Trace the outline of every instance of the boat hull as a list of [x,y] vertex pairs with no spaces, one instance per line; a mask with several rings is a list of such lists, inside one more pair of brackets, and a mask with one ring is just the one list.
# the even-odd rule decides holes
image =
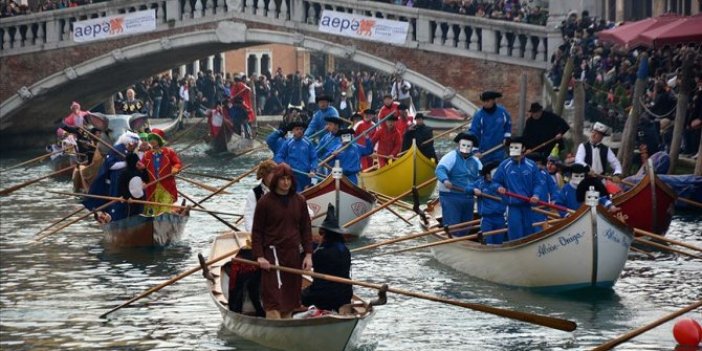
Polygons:
[[[295,319],[273,320],[236,313],[228,310],[228,278],[227,273],[222,271],[222,265],[228,261],[226,259],[209,266],[215,277],[215,282],[207,281],[209,291],[223,318],[223,326],[230,332],[240,337],[274,349],[296,351],[321,350],[339,351],[350,350],[359,343],[361,333],[374,314],[372,307],[361,315],[333,315],[309,319]],[[229,233],[219,236],[216,240],[210,256],[219,257],[238,246],[235,235],[239,238],[239,242],[244,243],[250,236],[246,233]]]
[[447,130],[455,128],[466,122],[465,120],[457,119],[452,119],[438,118],[424,115],[424,123],[428,126],[435,130]]
[[100,169],[104,160],[100,151],[96,150],[92,160],[91,164],[87,165],[80,165],[74,168],[72,176],[73,186],[73,192],[87,193],[89,190],[89,188]]
[[[405,154],[393,162],[377,170],[369,172],[363,172],[359,174],[359,182],[362,188],[394,198],[402,194],[411,190],[414,184],[420,184],[434,177],[434,173],[436,164],[425,156],[413,145]],[[435,190],[436,183],[434,183],[418,190],[420,197],[425,198],[429,197]],[[415,171],[415,159],[416,161],[416,179],[413,183],[413,175]]]
[[262,143],[254,139],[247,139],[232,132],[231,128],[224,124],[221,128],[220,132],[217,135],[212,141],[210,145],[212,151],[217,154],[226,153],[237,156],[254,149],[262,147]]
[[[373,195],[357,186],[344,177],[339,180],[338,202],[337,200],[336,181],[333,177],[329,176],[318,184],[305,190],[301,194],[306,198],[307,202],[313,213],[313,218],[312,223],[314,230],[324,221],[325,217],[322,213],[326,212],[329,203],[333,204],[338,210],[339,225],[342,225],[368,212],[375,206],[376,200]],[[351,236],[360,237],[364,231],[370,220],[370,216],[346,228]]]
[[628,191],[620,195],[613,198],[612,201],[616,206],[621,208],[621,211],[617,214],[617,218],[632,227],[663,235],[667,232],[673,217],[677,196],[673,190],[669,187],[655,175],[646,175],[638,184]]
[[[432,253],[438,261],[461,272],[493,283],[548,292],[559,292],[584,288],[611,288],[619,277],[626,261],[633,236],[630,230],[615,218],[609,215],[603,207],[591,208],[584,206],[569,218],[541,232],[525,238],[500,245],[483,245],[479,243],[466,241],[432,247]],[[441,240],[447,238],[442,235],[435,235],[432,240]]]
[[141,216],[132,216],[127,218],[102,225],[101,227],[105,235],[105,241],[108,246],[120,248],[143,247],[163,247],[180,240],[189,217],[186,215],[180,215],[172,213],[165,213],[155,217]]

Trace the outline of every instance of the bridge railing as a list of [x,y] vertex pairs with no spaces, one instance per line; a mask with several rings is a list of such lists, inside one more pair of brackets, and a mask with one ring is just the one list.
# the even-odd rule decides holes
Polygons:
[[8,18],[0,20],[0,56],[5,56],[76,45],[71,38],[73,22],[148,9],[156,9],[157,31],[228,19],[237,19],[278,25],[293,30],[316,31],[323,9],[408,22],[410,30],[405,45],[414,48],[540,68],[547,68],[549,47],[555,48],[558,44],[551,41],[561,38],[542,26],[488,19],[423,9],[411,8],[376,2],[349,0],[140,0],[116,0],[108,2]]

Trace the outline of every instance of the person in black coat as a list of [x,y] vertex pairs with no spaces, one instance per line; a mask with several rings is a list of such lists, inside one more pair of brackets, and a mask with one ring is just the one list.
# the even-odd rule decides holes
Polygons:
[[[322,242],[315,250],[312,257],[315,272],[350,279],[351,259],[350,252],[344,242],[343,234],[347,231],[340,228],[336,213],[335,208],[330,202],[328,206],[326,218],[319,228],[319,233],[322,237]],[[332,282],[320,279],[315,279],[312,284],[302,291],[301,301],[304,306],[315,306],[319,309],[326,310],[337,310],[342,306],[351,303],[353,292],[351,285]]]
[[414,118],[416,123],[408,127],[403,137],[402,151],[408,150],[412,144],[412,140],[415,139],[418,148],[422,154],[431,159],[438,160],[435,151],[433,141],[426,143],[424,142],[433,138],[433,129],[430,127],[424,124],[424,117],[422,113],[418,113]]
[[567,122],[557,115],[548,111],[544,111],[542,106],[536,102],[531,104],[529,111],[530,115],[526,122],[523,134],[524,146],[529,150],[555,137],[558,139],[536,151],[549,154],[557,142],[560,150],[564,150],[563,136],[570,128]]
[[[145,200],[145,193],[143,187],[144,184],[148,183],[149,177],[144,167],[139,161],[139,156],[133,152],[126,155],[126,168],[118,178],[118,187],[120,196],[125,199]],[[126,206],[126,217],[138,215],[143,212],[143,204],[138,204],[128,203]]]
[[[265,312],[262,306],[260,294],[261,276],[261,271],[258,267],[237,262],[230,262],[225,265],[225,271],[229,274],[228,299],[228,310],[238,313],[252,314],[258,317],[265,317]],[[251,245],[251,241],[247,240],[246,245],[241,248],[237,254],[236,258],[255,261],[252,252]],[[244,311],[244,304],[247,298],[249,299],[254,308],[254,311]]]

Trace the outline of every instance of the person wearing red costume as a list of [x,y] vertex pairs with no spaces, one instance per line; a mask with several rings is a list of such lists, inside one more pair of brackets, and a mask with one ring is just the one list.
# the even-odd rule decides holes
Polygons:
[[[173,149],[163,146],[165,143],[165,133],[159,129],[153,129],[148,136],[148,140],[152,146],[151,150],[147,151],[142,161],[148,173],[150,182],[173,173],[178,173],[182,167],[181,161]],[[170,176],[146,188],[147,200],[164,204],[171,205],[177,200],[177,191],[175,177]],[[147,205],[145,211],[146,214],[155,216],[171,210],[171,206]]]
[[[355,133],[354,137],[357,136],[374,126],[373,118],[375,117],[375,111],[371,109],[367,109],[363,111],[363,119],[359,122],[353,126]],[[360,161],[362,170],[368,169],[373,166],[373,161],[372,157],[368,156],[362,156]],[[361,148],[365,146],[365,138],[360,138],[357,142]],[[375,129],[367,133],[367,137],[371,138],[375,132]]]
[[386,165],[389,159],[394,159],[400,151],[402,146],[402,137],[394,125],[398,119],[397,117],[393,115],[386,119],[382,127],[375,131],[374,135],[372,136],[371,140],[377,147],[377,152],[379,164],[379,169]]
[[72,133],[76,133],[79,128],[85,126],[85,120],[84,118],[87,113],[86,111],[82,111],[81,107],[78,102],[73,101],[70,107],[71,113],[63,119],[64,129],[66,129]]
[[405,132],[409,126],[413,124],[414,120],[413,116],[410,116],[408,106],[399,103],[398,108],[398,112],[397,114],[398,120],[395,126],[401,136],[404,136]]
[[244,83],[242,75],[238,75],[234,77],[234,84],[232,84],[230,92],[230,96],[232,100],[237,97],[241,97],[245,108],[248,112],[248,122],[253,123],[256,118],[252,102],[253,101],[251,88]]
[[399,103],[394,101],[393,100],[391,95],[385,95],[383,101],[383,105],[378,112],[378,119],[382,119],[389,115],[391,112],[395,112],[394,116],[398,117],[399,107]]

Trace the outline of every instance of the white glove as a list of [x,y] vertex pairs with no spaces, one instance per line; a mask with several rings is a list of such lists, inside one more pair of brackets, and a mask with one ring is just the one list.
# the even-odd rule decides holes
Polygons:
[[118,161],[110,167],[110,170],[119,170],[127,167],[126,161]]

